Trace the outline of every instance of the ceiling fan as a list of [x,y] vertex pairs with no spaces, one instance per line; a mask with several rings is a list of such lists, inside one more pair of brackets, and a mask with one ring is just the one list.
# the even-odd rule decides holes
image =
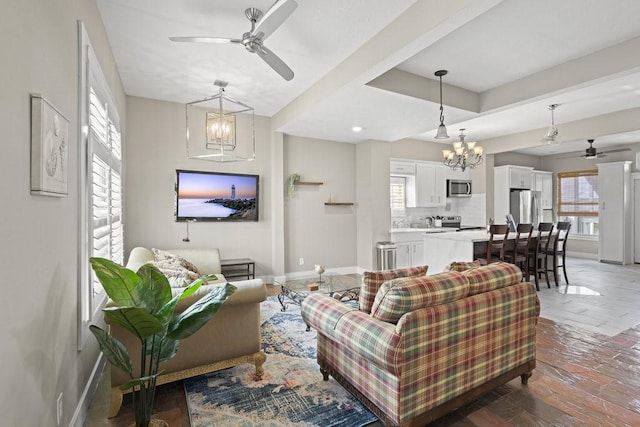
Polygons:
[[176,42],[188,42],[209,43],[226,44],[230,43],[243,45],[247,51],[259,54],[257,55],[286,80],[289,81],[294,77],[294,72],[277,56],[262,43],[285,21],[298,5],[295,0],[278,0],[264,13],[256,8],[246,8],[245,15],[251,23],[251,30],[243,34],[241,38],[237,39],[232,38],[191,36],[183,37],[169,37],[170,40]]
[[549,144],[557,144],[561,142],[558,136],[559,133],[554,121],[554,111],[560,104],[552,104],[547,107],[551,112],[551,125],[548,130],[546,135],[542,138],[542,142]]
[[598,151],[594,146],[593,148],[594,139],[589,139],[587,140],[589,147],[585,149],[585,154],[565,157],[562,159],[570,158],[574,158],[581,157],[587,159],[592,159],[606,157],[606,153],[611,153],[628,151],[632,150],[630,148],[626,148],[616,149],[604,151]]

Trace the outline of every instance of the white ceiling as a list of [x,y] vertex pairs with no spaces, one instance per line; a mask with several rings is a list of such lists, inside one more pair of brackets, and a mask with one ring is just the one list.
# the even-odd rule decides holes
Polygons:
[[[267,10],[274,0],[97,0],[127,95],[184,103],[215,93],[213,80],[228,80],[227,94],[254,107],[257,114],[272,117],[277,129],[293,135],[358,143],[370,139],[390,141],[406,138],[434,141],[439,113],[439,90],[434,71],[445,68],[450,72],[443,78],[444,114],[450,137],[447,144],[457,139],[459,128],[466,128],[467,140],[480,140],[489,147],[494,142],[501,152],[510,149],[504,140],[514,140],[513,150],[538,155],[584,150],[587,138],[595,138],[597,148],[640,142],[640,119],[636,129],[616,118],[640,107],[640,3],[636,0],[536,0],[471,0],[454,2],[443,0],[297,0],[299,7],[264,43],[296,72],[292,81],[286,82],[259,58],[239,45],[176,43],[167,40],[171,36],[212,36],[238,38],[251,27],[243,12],[249,6]],[[562,142],[554,146],[540,143],[552,119],[546,105],[560,104],[554,114]],[[359,134],[350,130],[355,124],[364,128]]]

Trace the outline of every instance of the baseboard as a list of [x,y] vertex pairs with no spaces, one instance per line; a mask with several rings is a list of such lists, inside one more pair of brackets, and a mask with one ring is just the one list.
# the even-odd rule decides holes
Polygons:
[[581,252],[577,252],[567,251],[567,255],[568,257],[572,257],[586,259],[596,260],[598,259],[598,255],[597,254]]
[[84,427],[87,418],[89,407],[90,406],[101,378],[101,375],[107,362],[106,358],[101,351],[91,374],[89,380],[86,384],[75,410],[72,418],[69,424],[70,427]]

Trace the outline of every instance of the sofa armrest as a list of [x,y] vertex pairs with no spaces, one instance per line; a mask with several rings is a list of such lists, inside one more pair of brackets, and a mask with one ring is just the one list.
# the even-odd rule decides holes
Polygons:
[[308,326],[312,327],[321,333],[327,336],[334,336],[334,331],[336,324],[340,318],[350,311],[356,311],[357,309],[340,302],[334,298],[321,293],[312,293],[304,299],[301,305],[301,314],[303,319]]
[[347,305],[329,296],[317,293],[309,295],[302,303],[302,317],[309,326],[313,327],[321,334],[339,343],[370,362],[388,371],[395,373],[401,368],[403,356],[400,344],[402,337],[397,331],[394,324],[375,319],[368,314]]
[[[253,279],[234,282],[229,282],[238,288],[223,305],[228,306],[246,304],[258,304],[266,299],[266,287],[262,279]],[[214,288],[222,284],[217,282],[212,284],[202,285],[195,294],[180,301],[176,307],[177,312],[183,310],[208,293]],[[172,288],[173,293],[179,293],[183,290],[180,288]]]

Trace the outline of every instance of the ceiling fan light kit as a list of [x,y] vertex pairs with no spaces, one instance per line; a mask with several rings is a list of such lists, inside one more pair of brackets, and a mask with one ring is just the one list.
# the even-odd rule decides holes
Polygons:
[[285,80],[290,81],[294,76],[294,72],[288,67],[286,63],[265,46],[264,42],[289,16],[297,7],[297,4],[295,0],[277,0],[269,10],[263,14],[262,11],[256,8],[247,8],[245,11],[245,16],[251,23],[251,30],[243,34],[241,39],[218,37],[197,36],[177,37],[170,37],[170,41],[179,42],[215,43],[222,44],[242,44],[248,52],[256,54]]
[[555,126],[554,113],[555,109],[561,104],[552,104],[547,107],[551,112],[551,125],[548,130],[546,135],[542,138],[542,142],[549,144],[556,144],[560,143],[558,135],[559,133],[557,127]]
[[439,70],[435,72],[435,76],[439,77],[440,99],[440,123],[437,130],[436,139],[447,139],[449,138],[446,127],[444,123],[443,103],[442,92],[442,77],[446,75],[449,72],[446,70]]
[[476,142],[466,142],[465,140],[464,129],[460,129],[461,132],[459,136],[460,140],[461,141],[453,143],[453,150],[443,150],[444,164],[452,170],[459,169],[464,172],[468,168],[472,169],[483,162],[483,147],[476,145]]
[[225,88],[228,83],[216,80],[214,84],[219,88],[218,94],[185,104],[186,128],[186,138],[187,158],[220,162],[249,161],[255,160],[255,128],[254,109],[247,105],[226,95]]

